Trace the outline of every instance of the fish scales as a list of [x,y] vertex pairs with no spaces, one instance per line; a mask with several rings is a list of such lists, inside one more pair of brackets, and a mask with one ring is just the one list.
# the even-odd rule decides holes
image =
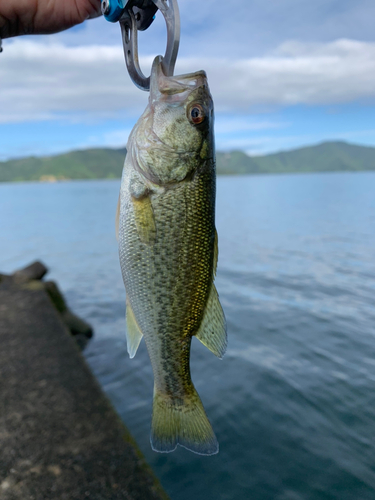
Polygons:
[[[173,451],[178,443],[197,453],[212,454],[217,452],[218,445],[190,376],[190,351],[191,339],[195,335],[217,355],[222,356],[226,345],[226,332],[225,321],[213,282],[215,262],[215,167],[212,128],[212,102],[203,72],[179,77],[164,77],[158,58],[154,63],[152,72],[150,104],[134,129],[128,143],[128,154],[125,162],[120,195],[119,247],[121,265],[127,296],[127,337],[129,354],[133,357],[143,334],[154,372],[154,399],[151,441],[155,451]],[[208,113],[204,119],[207,123],[197,135],[195,124],[188,121],[189,105]],[[191,143],[184,136],[185,150],[181,145],[181,140],[171,141],[170,134],[178,136],[179,126],[188,135],[191,127],[194,131]],[[178,85],[185,85],[184,90],[177,93],[181,102],[172,94],[168,94],[168,83],[173,86],[177,80]],[[167,139],[162,135],[152,114],[154,107],[156,116],[162,117],[161,130],[166,129]],[[171,118],[168,113],[173,115],[172,126],[166,128],[164,122]],[[163,162],[157,160],[154,151],[159,148]],[[158,99],[162,101],[164,108],[157,114]],[[198,89],[188,85],[185,81],[199,83]],[[160,181],[160,177],[167,177],[167,182]]]
[[[167,370],[162,370],[158,362],[160,357],[164,364],[174,362],[178,368],[176,346],[180,345],[181,339],[190,339],[198,329],[203,313],[211,283],[214,236],[212,190],[199,189],[199,185],[209,181],[208,176],[213,183],[212,174],[197,175],[193,181],[182,183],[162,196],[155,196],[152,200],[158,237],[156,243],[151,247],[143,244],[138,237],[131,205],[123,222],[124,226],[121,231],[125,238],[122,255],[126,263],[124,276],[126,289],[131,297],[130,301],[135,315],[139,320],[139,326],[144,335],[154,369],[156,385],[172,393],[169,381],[176,376],[168,364]],[[159,346],[160,341],[158,336],[153,334],[158,332],[165,332],[162,338],[163,344]],[[173,390],[177,390],[176,381],[173,385]],[[186,386],[186,377],[182,380]]]

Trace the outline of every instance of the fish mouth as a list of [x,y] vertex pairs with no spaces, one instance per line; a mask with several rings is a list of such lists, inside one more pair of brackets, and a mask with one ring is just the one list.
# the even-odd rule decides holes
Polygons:
[[151,101],[155,100],[163,96],[180,95],[176,100],[184,99],[186,93],[189,93],[201,87],[208,88],[206,71],[200,70],[196,72],[183,74],[182,75],[168,76],[165,75],[161,64],[162,60],[162,56],[157,56],[153,63],[150,81],[150,97]]
[[[199,96],[203,96],[202,100],[211,99],[207,81],[207,76],[204,70],[172,76],[166,76],[163,70],[161,56],[157,56],[153,63],[150,82],[150,89],[149,108],[151,111],[150,121],[153,122],[153,115],[152,111],[156,103],[165,102],[171,105],[181,105],[188,100],[189,96],[196,93]],[[188,150],[184,148],[179,148],[173,147],[162,139],[154,130],[154,126],[150,123],[148,134],[148,138],[150,142],[162,146],[172,154],[194,155],[197,154],[196,149]]]

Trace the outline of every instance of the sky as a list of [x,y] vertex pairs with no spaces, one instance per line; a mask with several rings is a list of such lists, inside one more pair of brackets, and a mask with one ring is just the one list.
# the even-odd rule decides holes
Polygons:
[[[371,0],[272,0],[178,0],[181,19],[181,43],[175,74],[205,69],[215,104],[215,125],[216,147],[218,151],[242,150],[251,155],[261,155],[282,150],[288,150],[329,140],[341,140],[375,147],[375,2]],[[4,40],[0,61],[0,160],[33,155],[47,156],[71,150],[98,147],[124,147],[131,129],[147,104],[148,93],[137,89],[130,79],[125,65],[119,24],[98,18],[61,33],[47,36],[26,36]],[[155,21],[146,32],[139,33],[141,64],[144,74],[149,74],[153,58],[165,51],[166,31],[163,16],[158,12]]]

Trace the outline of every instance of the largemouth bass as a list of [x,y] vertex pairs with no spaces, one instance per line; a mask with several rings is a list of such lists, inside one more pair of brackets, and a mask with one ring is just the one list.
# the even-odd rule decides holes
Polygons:
[[160,56],[154,60],[151,75],[149,104],[135,126],[129,138],[120,191],[118,228],[120,261],[126,292],[126,331],[128,352],[131,358],[135,355],[142,337],[144,335],[154,374],[154,394],[151,439],[152,448],[159,452],[171,452],[179,445],[199,454],[210,455],[218,452],[218,443],[191,379],[189,363],[191,340],[194,335],[215,354],[221,358],[226,350],[227,339],[225,318],[214,283],[218,254],[217,236],[215,229],[215,159],[213,129],[213,103],[209,90],[205,71],[170,77],[164,76]]

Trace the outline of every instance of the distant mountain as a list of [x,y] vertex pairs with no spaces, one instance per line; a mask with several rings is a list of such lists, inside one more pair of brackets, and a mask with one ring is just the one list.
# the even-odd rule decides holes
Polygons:
[[22,181],[76,179],[85,179],[120,178],[127,149],[91,149],[80,151],[75,151],[55,156],[45,157],[30,157],[0,162],[0,182],[13,181]]
[[[234,151],[227,153],[217,153],[217,174],[255,174],[352,171],[375,170],[375,148],[349,144],[345,142],[326,142],[317,145],[261,156],[255,156],[251,157],[240,151]],[[92,149],[77,151],[50,157],[31,157],[0,162],[0,182],[39,180],[49,181],[67,179],[85,179],[120,178],[126,151],[125,149]]]
[[217,160],[217,168],[219,172],[229,174],[233,173],[250,174],[275,173],[287,173],[349,171],[375,170],[375,148],[349,144],[345,142],[325,142],[320,144],[289,151],[260,156],[249,157],[240,152],[234,152],[227,154],[219,154]]

